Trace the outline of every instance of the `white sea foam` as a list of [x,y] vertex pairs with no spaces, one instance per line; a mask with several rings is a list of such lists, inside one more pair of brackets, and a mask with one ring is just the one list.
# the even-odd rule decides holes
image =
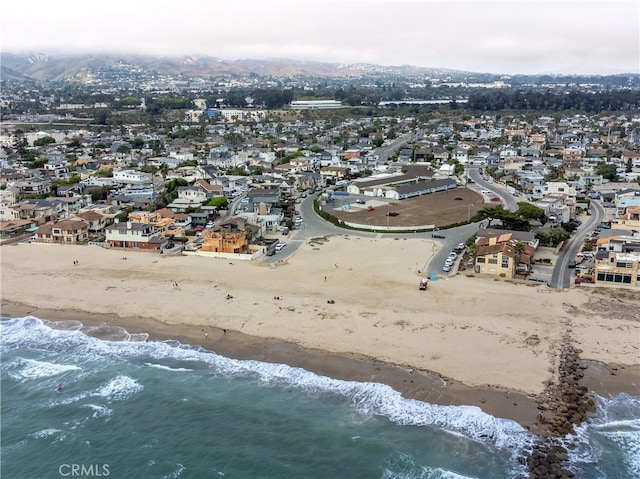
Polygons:
[[609,444],[613,443],[621,454],[622,462],[619,467],[625,471],[620,471],[621,477],[640,477],[640,398],[623,394],[609,398],[595,397],[597,411],[591,418],[576,429],[576,434],[563,438],[569,453],[569,461],[572,469],[578,473],[585,468],[594,467],[603,461],[612,459],[604,457],[610,449]]
[[112,413],[111,409],[105,406],[97,404],[86,404],[81,407],[92,409],[94,411],[92,415],[93,418],[97,418],[110,417]]
[[393,464],[389,464],[382,474],[381,479],[474,479],[474,477],[465,475],[441,468],[418,465],[414,462],[412,458],[403,455]]
[[31,437],[37,439],[51,439],[52,443],[64,442],[69,437],[69,433],[58,429],[44,429],[31,434]]
[[[46,327],[37,317],[20,318],[0,321],[0,345],[4,348],[23,347],[57,351],[68,351],[71,356],[77,355],[84,360],[99,360],[105,357],[122,359],[145,364],[149,367],[174,371],[205,369],[215,375],[251,377],[269,386],[294,387],[315,394],[335,394],[348,399],[355,410],[363,416],[382,416],[399,425],[431,426],[453,432],[504,451],[510,451],[514,463],[523,450],[529,449],[535,437],[515,422],[493,417],[474,406],[439,406],[405,398],[388,386],[377,383],[366,383],[336,380],[286,365],[230,359],[200,348],[182,345],[177,341],[151,342],[129,342],[107,341],[87,336],[76,330],[57,330]],[[576,431],[576,436],[566,439],[573,444],[569,452],[570,463],[577,470],[583,465],[596,464],[608,446],[601,446],[602,439],[616,444],[624,458],[625,473],[630,477],[640,477],[640,427],[636,419],[640,416],[640,398],[623,395],[610,399],[596,398],[598,414]],[[100,396],[112,399],[125,399],[142,390],[143,385],[128,376],[119,376],[98,388],[91,396]],[[456,477],[443,475],[454,473],[434,470],[420,477]],[[84,394],[71,398],[58,398],[65,403],[80,399]]]
[[172,368],[161,364],[151,363],[145,362],[144,364],[148,366],[153,368],[160,369],[168,371],[185,372],[193,371],[193,369],[185,368]]
[[62,432],[61,430],[52,428],[48,428],[50,429],[44,429],[36,432],[32,434],[32,437],[39,438],[48,437]]
[[175,471],[167,475],[163,476],[163,478],[170,479],[175,479],[179,478],[184,470],[185,470],[185,466],[179,463],[178,463]]
[[69,371],[81,370],[79,366],[71,365],[57,364],[49,362],[39,361],[31,359],[20,359],[15,361],[12,365],[15,369],[8,374],[15,379],[33,379],[50,377],[62,374]]
[[143,385],[134,379],[127,376],[120,375],[107,383],[94,392],[91,396],[100,396],[112,400],[123,400],[128,398],[137,393],[143,389]]
[[[435,426],[507,450],[513,450],[530,445],[534,436],[513,421],[492,417],[475,406],[441,406],[403,398],[399,392],[386,385],[378,383],[337,380],[286,365],[252,361],[230,359],[202,349],[184,346],[176,341],[137,343],[99,340],[76,331],[58,331],[44,326],[38,318],[29,317],[2,323],[2,343],[7,344],[28,342],[37,347],[47,347],[52,344],[62,345],[65,349],[98,359],[105,356],[136,359],[142,357],[154,360],[145,364],[160,366],[160,362],[170,359],[174,362],[185,362],[206,365],[215,373],[222,376],[254,376],[263,383],[276,386],[294,387],[316,393],[333,393],[348,398],[354,408],[364,415],[383,416],[400,425]],[[100,388],[94,395],[109,397],[113,399],[124,399],[141,390],[143,386],[130,377],[120,376]]]

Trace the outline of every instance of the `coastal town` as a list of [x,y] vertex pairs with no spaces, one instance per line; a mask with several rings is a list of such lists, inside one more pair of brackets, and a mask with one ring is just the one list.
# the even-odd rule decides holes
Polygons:
[[[573,433],[595,407],[588,393],[614,390],[636,394],[637,348],[637,298],[632,292],[640,287],[640,117],[632,111],[553,113],[470,111],[462,107],[466,100],[350,106],[347,99],[294,99],[282,91],[262,92],[237,107],[230,92],[219,97],[159,93],[122,98],[101,94],[99,103],[69,103],[54,95],[8,89],[0,99],[12,112],[3,115],[0,136],[0,226],[3,314],[27,314],[63,321],[77,316],[90,336],[121,329],[117,339],[179,339],[236,357],[300,365],[323,374],[386,382],[410,397],[445,404],[473,404],[492,414],[513,418],[543,438],[524,459],[530,471],[562,471],[563,454],[552,439]],[[411,372],[361,375],[359,362],[331,371],[326,354],[349,358],[402,366]],[[160,101],[170,101],[180,108],[159,108]],[[39,107],[21,111],[31,98]],[[613,386],[606,373],[620,377]]]
[[[579,240],[582,245],[566,263],[576,270],[572,282],[640,286],[640,117],[631,115],[473,115],[441,110],[419,115],[334,119],[330,113],[341,110],[340,100],[291,101],[287,109],[227,108],[222,97],[212,106],[205,97],[188,100],[170,131],[147,124],[124,123],[117,129],[89,125],[54,128],[45,126],[67,120],[95,105],[58,103],[39,98],[51,113],[28,117],[35,121],[27,131],[15,120],[28,121],[26,115],[4,115],[1,136],[0,238],[4,241],[88,245],[176,254],[189,254],[258,261],[281,259],[287,238],[302,237],[300,204],[313,202],[313,214],[356,231],[427,232],[438,238],[436,231],[484,219],[491,226],[463,239],[472,255],[457,263],[452,256],[438,274],[455,274],[455,265],[472,267],[476,273],[549,282],[543,264],[555,262],[556,255],[592,212],[599,218]],[[436,200],[448,194],[461,201],[452,208]],[[143,98],[139,105],[127,105],[124,114],[147,109]],[[435,208],[449,215],[449,221],[441,221]],[[432,215],[406,214],[421,209]],[[556,251],[551,256],[543,251],[546,246]],[[17,99],[5,94],[5,104]]]

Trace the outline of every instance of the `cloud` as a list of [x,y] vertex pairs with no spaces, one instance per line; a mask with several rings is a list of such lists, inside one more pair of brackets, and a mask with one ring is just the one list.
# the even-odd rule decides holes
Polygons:
[[405,64],[499,73],[530,73],[551,71],[595,73],[640,72],[640,2],[631,0],[589,1],[559,0],[555,1],[407,0],[279,0],[261,1],[239,0],[219,2],[196,0],[143,2],[116,0],[101,4],[43,0],[30,3],[28,9],[16,2],[7,3],[1,21],[3,51],[128,52],[159,55],[205,54],[228,59],[276,57],[339,62],[365,62],[394,65]]

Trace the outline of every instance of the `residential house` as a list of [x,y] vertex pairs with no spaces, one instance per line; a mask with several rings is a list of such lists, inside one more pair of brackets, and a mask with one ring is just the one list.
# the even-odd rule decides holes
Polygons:
[[623,213],[619,214],[617,218],[613,220],[611,225],[612,229],[625,230],[630,231],[632,235],[639,234],[640,232],[640,205],[636,206],[631,206],[627,207]]
[[258,189],[256,188],[249,191],[247,195],[248,202],[246,204],[246,211],[258,211],[261,205],[266,205],[268,211],[275,205],[281,202],[280,191],[276,190]]
[[116,182],[135,185],[147,184],[152,182],[149,174],[141,172],[134,170],[122,170],[118,171],[114,171],[113,178]]
[[572,144],[564,148],[562,152],[563,163],[565,167],[570,167],[578,165],[581,163],[584,151],[581,145]]
[[21,193],[33,195],[43,195],[47,194],[51,192],[51,180],[47,178],[33,178],[15,183],[16,188],[17,186]]
[[207,201],[207,195],[201,188],[192,186],[188,186],[184,187],[178,187],[177,192],[179,196],[166,206],[173,211],[178,212],[185,212],[189,209],[196,209],[202,206],[203,203]]
[[532,203],[534,205],[544,210],[546,216],[558,223],[565,223],[575,216],[575,212],[576,200],[565,194],[548,194]]
[[161,250],[162,246],[167,240],[161,236],[157,227],[150,223],[135,223],[130,221],[128,222],[117,222],[106,228],[106,241],[111,247],[118,248],[128,248],[144,250]]
[[96,234],[102,233],[107,225],[107,217],[93,210],[88,210],[86,211],[80,212],[75,215],[76,217],[81,219],[87,223],[89,233]]
[[640,287],[640,238],[629,236],[613,236],[605,238],[601,238],[597,240],[597,250],[595,260],[595,272],[594,277],[595,283],[601,285],[616,284],[634,287]]
[[216,184],[212,184],[204,179],[199,179],[194,183],[193,187],[202,189],[205,194],[207,198],[219,197],[224,196],[224,190],[222,185]]
[[[509,232],[498,235],[491,235],[484,237],[480,237],[476,242],[476,253],[474,263],[476,273],[496,275],[511,278],[518,274],[528,274],[530,270],[530,264],[535,252],[534,247],[527,243],[515,239],[512,233]],[[519,253],[517,243],[521,243],[523,251]]]
[[350,175],[351,172],[349,168],[345,167],[328,166],[320,168],[320,174],[325,177],[329,178],[340,179],[344,178]]
[[614,192],[613,201],[615,205],[616,209],[616,216],[623,215],[629,207],[635,207],[640,206],[640,186],[637,188],[631,188],[621,189]]
[[[143,211],[136,211],[128,214],[128,220],[134,223],[145,224],[152,224],[157,230],[159,234],[167,230],[174,222],[173,218],[164,216],[158,211],[153,212]],[[163,208],[164,211],[168,210],[172,211],[168,208]]]
[[0,239],[7,239],[14,238],[31,233],[38,228],[34,221],[29,219],[9,219],[0,221]]
[[227,196],[233,196],[244,193],[248,191],[248,185],[249,181],[248,177],[244,176],[236,175],[228,175],[211,179],[210,183],[213,185],[218,185],[222,186],[224,194]]
[[35,233],[38,242],[66,244],[76,244],[84,242],[88,239],[89,227],[88,223],[80,218],[69,218],[50,224],[46,224],[40,227]]
[[47,222],[55,220],[62,216],[66,216],[67,212],[63,208],[63,204],[57,201],[39,200],[25,200],[9,207],[19,212],[18,213],[19,218],[32,220],[37,224],[43,224]]
[[576,190],[565,182],[547,182],[543,188],[543,194],[564,194],[571,198],[575,201],[576,194]]

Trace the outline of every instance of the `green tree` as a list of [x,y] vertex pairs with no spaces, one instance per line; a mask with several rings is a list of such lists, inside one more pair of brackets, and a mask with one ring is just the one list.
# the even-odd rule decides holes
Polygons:
[[486,220],[488,219],[487,228],[491,226],[492,221],[497,219],[501,219],[506,211],[501,204],[495,207],[490,207],[484,208],[478,211],[471,219],[472,222],[476,222]]
[[34,140],[33,145],[35,147],[40,147],[48,145],[54,143],[56,143],[56,141],[53,137],[49,136],[45,136]]
[[550,236],[548,232],[544,230],[537,230],[534,236],[539,241],[541,245],[546,245],[550,244]]
[[514,246],[514,265],[515,267],[514,271],[515,271],[520,263],[522,255],[526,252],[526,247],[524,243],[520,241],[518,241]]
[[203,205],[205,206],[214,207],[217,209],[226,209],[228,206],[228,199],[224,196],[218,196],[210,199]]
[[48,163],[48,159],[40,157],[42,158],[37,158],[30,162],[29,167],[34,169],[41,168],[46,164]]
[[516,212],[517,215],[528,220],[537,220],[542,224],[546,223],[546,216],[544,210],[529,203],[525,202],[517,202],[518,208]]
[[611,181],[615,181],[617,178],[617,169],[615,164],[608,164],[604,162],[599,162],[595,169],[595,173],[602,176],[602,177]]
[[549,232],[549,239],[552,245],[555,246],[559,245],[563,241],[567,240],[570,236],[568,232],[564,228],[560,227],[554,227]]

